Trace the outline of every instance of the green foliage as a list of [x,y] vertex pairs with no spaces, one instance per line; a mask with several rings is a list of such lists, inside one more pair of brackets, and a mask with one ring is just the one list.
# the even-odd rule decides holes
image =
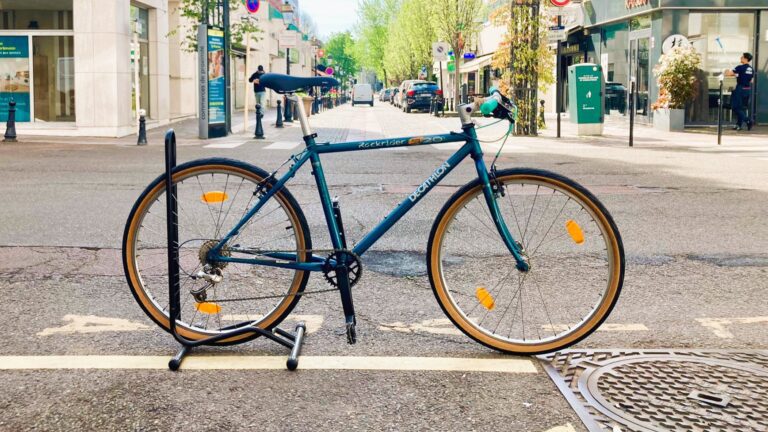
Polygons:
[[384,82],[388,82],[388,72],[384,60],[389,37],[389,29],[390,23],[395,17],[396,12],[400,7],[400,0],[359,0],[358,7],[358,23],[356,29],[358,39],[356,56],[363,67],[374,71]]
[[429,12],[433,1],[429,0],[403,0],[394,18],[390,23],[388,31],[388,39],[383,60],[384,67],[389,73],[388,78],[397,83],[403,80],[417,78],[422,66],[426,66],[430,71],[432,62],[431,53],[431,45],[436,39]]
[[519,120],[516,125],[516,133],[524,135],[533,134],[532,124],[536,123],[538,110],[537,91],[545,89],[555,83],[556,78],[553,72],[555,59],[551,50],[547,46],[546,19],[543,13],[537,15],[530,2],[526,4],[519,4],[509,7],[503,7],[495,11],[491,18],[496,25],[504,25],[507,30],[500,46],[494,55],[492,63],[493,67],[504,71],[499,86],[502,92],[515,101],[519,109]]
[[[170,30],[169,35],[173,35],[179,33],[183,34],[182,43],[182,49],[189,52],[195,52],[197,49],[197,37],[198,25],[203,21],[205,5],[203,0],[181,0],[178,7],[179,14],[187,22],[183,22],[178,27]],[[230,26],[230,45],[242,45],[246,34],[250,34],[253,36],[262,31],[257,25],[256,21],[247,12],[242,0],[229,0],[230,4],[230,16],[234,15],[246,17],[248,19],[231,19]],[[215,7],[215,1],[209,1],[208,7],[210,16]]]
[[344,89],[350,80],[356,75],[360,68],[360,65],[357,58],[357,51],[355,42],[349,31],[342,33],[334,33],[324,45],[325,57],[320,60],[320,63],[330,65],[335,71],[334,75],[341,83]]

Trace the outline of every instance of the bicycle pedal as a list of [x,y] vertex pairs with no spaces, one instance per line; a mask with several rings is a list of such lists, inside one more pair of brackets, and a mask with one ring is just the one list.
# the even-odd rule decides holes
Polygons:
[[346,328],[347,340],[348,344],[356,344],[356,327],[354,323],[348,323],[346,324]]

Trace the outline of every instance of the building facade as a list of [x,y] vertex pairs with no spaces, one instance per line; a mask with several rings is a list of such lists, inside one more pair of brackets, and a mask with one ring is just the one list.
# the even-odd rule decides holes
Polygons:
[[[118,137],[135,133],[139,109],[145,111],[149,128],[162,126],[177,120],[196,116],[198,112],[197,85],[197,54],[183,50],[185,28],[193,26],[179,14],[179,0],[1,0],[0,8],[0,121],[6,121],[9,99],[16,101],[18,133],[29,135],[101,136]],[[282,0],[264,0],[254,18],[263,31],[251,36],[250,71],[246,70],[246,46],[233,46],[231,66],[233,110],[254,102],[247,79],[260,63],[270,72],[284,73],[286,69],[286,49],[279,47],[279,34],[287,29],[280,13]],[[298,34],[298,46],[291,50],[291,74],[308,76],[311,72],[313,52],[308,38]],[[233,22],[250,13],[243,6],[231,12]],[[293,7],[298,8],[298,0],[291,0]]]
[[[606,80],[606,109],[609,116],[626,116],[631,85],[634,80],[637,92],[636,103],[638,120],[650,122],[653,115],[651,105],[658,97],[659,90],[653,75],[653,68],[658,63],[665,42],[684,36],[702,57],[702,66],[697,78],[699,86],[696,99],[686,107],[686,125],[711,125],[717,122],[719,90],[719,77],[724,69],[732,69],[737,65],[743,52],[753,53],[756,75],[751,110],[758,122],[768,122],[768,3],[764,0],[585,0],[582,4],[584,18],[583,25],[572,28],[568,40],[562,44],[562,66],[559,72],[563,87],[567,86],[567,67],[575,63],[588,62],[602,65]],[[730,94],[735,84],[735,78],[726,78],[724,86],[726,107],[730,102]],[[730,120],[731,112],[726,112],[726,120]]]

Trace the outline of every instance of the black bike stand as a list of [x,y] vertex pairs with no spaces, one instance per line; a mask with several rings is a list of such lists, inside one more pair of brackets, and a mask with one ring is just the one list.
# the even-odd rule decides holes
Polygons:
[[232,330],[219,335],[199,340],[191,340],[178,333],[177,322],[180,318],[181,313],[180,298],[180,283],[177,196],[177,190],[173,182],[172,173],[176,166],[176,138],[174,130],[170,128],[165,137],[165,178],[167,213],[167,244],[168,252],[170,320],[170,332],[173,336],[183,347],[171,359],[168,364],[170,370],[177,371],[184,359],[194,347],[205,345],[212,345],[216,342],[247,333],[256,333],[284,346],[291,350],[287,360],[286,366],[288,370],[296,370],[299,362],[299,357],[306,331],[306,326],[304,322],[298,322],[293,333],[277,328],[271,331],[260,328],[248,323],[240,323],[227,328]]

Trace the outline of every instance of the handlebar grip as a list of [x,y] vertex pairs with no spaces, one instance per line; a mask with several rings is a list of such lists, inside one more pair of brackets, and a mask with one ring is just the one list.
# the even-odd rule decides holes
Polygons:
[[497,92],[491,96],[484,101],[480,107],[481,113],[485,116],[489,116],[493,114],[493,113],[501,102],[501,95]]

